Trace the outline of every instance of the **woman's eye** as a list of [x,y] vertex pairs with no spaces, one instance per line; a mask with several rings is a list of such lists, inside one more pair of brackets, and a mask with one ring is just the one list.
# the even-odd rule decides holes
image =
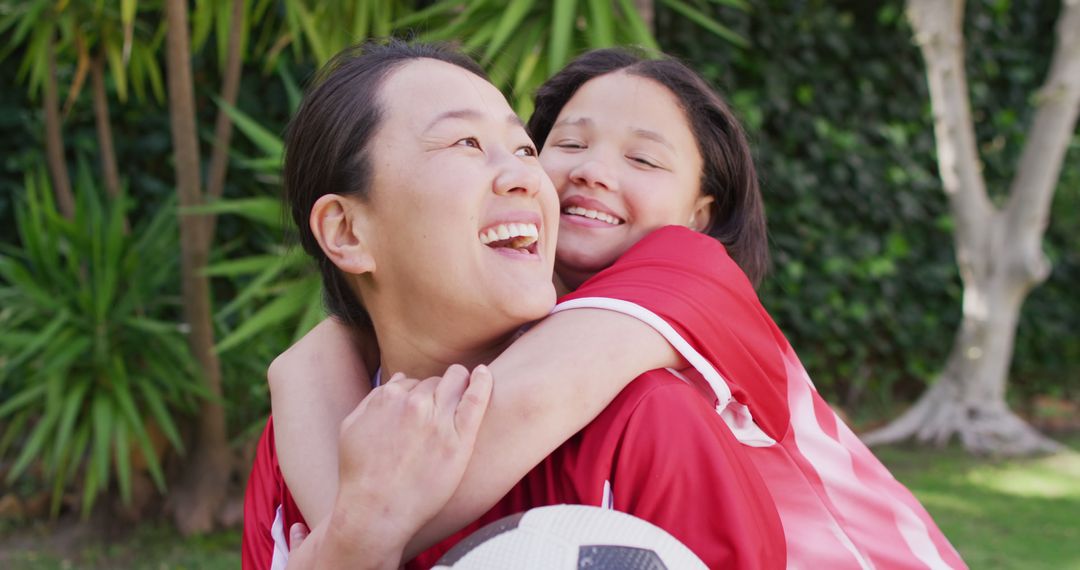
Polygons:
[[455,142],[455,146],[463,146],[472,148],[481,149],[481,146],[477,138],[473,137],[467,137],[459,140]]
[[566,141],[561,141],[557,142],[554,146],[558,148],[569,149],[575,149],[577,150],[586,148],[583,143],[576,141],[568,140]]
[[521,156],[534,157],[538,155],[537,151],[535,147],[531,145],[526,145],[519,148],[515,153],[517,156]]

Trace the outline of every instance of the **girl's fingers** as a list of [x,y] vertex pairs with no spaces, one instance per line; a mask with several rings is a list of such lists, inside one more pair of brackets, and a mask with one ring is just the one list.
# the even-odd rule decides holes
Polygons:
[[469,371],[462,365],[454,364],[446,370],[436,389],[435,396],[435,402],[440,414],[448,418],[452,418],[468,383]]
[[309,529],[302,523],[296,522],[290,528],[290,534],[289,549],[291,553],[298,550],[303,542],[309,534]]
[[459,434],[474,439],[489,403],[493,385],[493,380],[490,370],[486,365],[480,365],[474,369],[469,379],[468,385],[461,397],[455,416],[455,426]]

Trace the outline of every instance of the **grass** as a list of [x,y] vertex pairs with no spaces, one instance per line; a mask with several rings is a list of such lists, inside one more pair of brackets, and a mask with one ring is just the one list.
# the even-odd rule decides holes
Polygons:
[[1017,460],[999,460],[969,457],[955,448],[935,449],[886,448],[876,452],[898,478],[913,491],[972,569],[1080,570],[1080,434],[1063,439],[1071,450],[1051,457]]
[[[941,449],[889,448],[878,450],[878,455],[920,499],[972,569],[1080,570],[1080,433],[1064,439],[1071,451],[1051,457],[1008,460],[969,457],[956,448]],[[106,545],[84,540],[68,540],[81,546],[58,548],[55,534],[37,533],[37,538],[23,536],[18,543],[0,538],[0,567],[15,570],[89,569],[126,568],[135,570],[230,569],[239,568],[239,532],[234,530],[197,538],[181,538],[167,526],[145,525],[123,539]]]
[[22,538],[20,545],[13,547],[0,539],[0,567],[12,570],[73,570],[77,569],[184,570],[234,570],[240,567],[240,530],[232,530],[199,537],[182,538],[171,527],[160,525],[144,525],[134,530],[121,540],[104,544],[100,541],[72,540],[82,545],[64,547],[65,553],[57,552],[56,537]]

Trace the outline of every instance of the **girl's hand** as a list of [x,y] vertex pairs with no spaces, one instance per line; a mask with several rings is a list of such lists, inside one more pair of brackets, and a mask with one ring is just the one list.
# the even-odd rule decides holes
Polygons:
[[341,424],[339,442],[339,488],[328,532],[355,546],[367,545],[363,556],[371,556],[371,548],[377,548],[381,554],[390,555],[391,549],[399,558],[404,545],[420,527],[442,509],[458,486],[472,453],[477,433],[491,396],[492,378],[487,366],[479,366],[470,374],[463,366],[453,365],[441,376],[420,381],[396,373],[388,382],[372,391]]

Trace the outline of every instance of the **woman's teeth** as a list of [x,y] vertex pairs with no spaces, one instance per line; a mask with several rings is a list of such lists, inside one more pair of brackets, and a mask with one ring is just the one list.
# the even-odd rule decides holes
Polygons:
[[529,223],[507,223],[497,225],[480,232],[479,236],[482,244],[494,247],[508,247],[516,249],[522,249],[527,248],[537,242],[539,234],[537,225]]
[[623,221],[616,217],[603,212],[598,211],[576,206],[571,206],[564,209],[564,213],[590,218],[605,222],[612,225],[619,225]]

